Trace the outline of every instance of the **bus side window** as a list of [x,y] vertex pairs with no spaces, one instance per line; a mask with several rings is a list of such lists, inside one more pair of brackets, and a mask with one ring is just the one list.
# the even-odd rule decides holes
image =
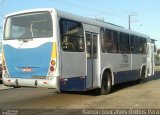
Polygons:
[[123,53],[130,53],[130,45],[129,34],[120,32],[119,37],[120,42],[119,40],[120,49],[120,52]]
[[129,34],[125,34],[125,53],[130,53],[130,43]]
[[105,37],[104,28],[101,28],[100,31],[101,44],[101,50],[104,54],[106,52],[105,39]]
[[105,41],[106,39],[105,43],[107,44],[105,44],[107,52],[110,53],[112,52],[112,40],[113,42],[112,35],[112,31],[107,29],[105,31]]
[[142,54],[146,54],[146,47],[147,43],[146,38],[141,38],[140,41],[140,51]]
[[118,32],[117,31],[113,31],[112,34],[113,39],[112,50],[113,53],[117,53],[118,51]]
[[61,38],[61,44],[63,51],[72,52],[84,52],[84,41],[83,32],[83,28],[81,23],[69,20],[63,19],[61,19],[60,22]]
[[140,53],[140,38],[137,36],[135,36],[134,40],[135,38],[135,53],[138,54]]
[[102,52],[104,53],[108,52],[106,53],[117,53],[118,51],[118,32],[116,31],[111,30],[107,29],[103,30],[105,29],[101,28],[100,33],[101,38]]
[[135,53],[135,45],[134,36],[132,34],[130,37],[131,50],[132,53]]
[[124,33],[121,33],[120,31],[119,36],[119,51],[120,53],[124,53],[125,49],[125,44]]

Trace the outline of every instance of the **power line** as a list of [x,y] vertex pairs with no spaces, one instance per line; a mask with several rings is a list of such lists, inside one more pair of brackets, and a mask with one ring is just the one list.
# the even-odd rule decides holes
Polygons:
[[[119,15],[128,15],[128,13],[121,13],[123,12],[116,13],[118,12],[114,13],[105,13],[108,12],[113,12],[111,11],[107,11],[103,9],[90,7],[86,4],[78,2],[79,1],[71,1],[81,6],[82,7],[84,7],[91,10],[94,10],[94,12],[98,12],[104,15],[114,15],[112,16]],[[160,10],[152,9],[148,10],[150,11],[144,10],[139,10],[137,11],[141,13],[139,14],[152,13],[160,13]]]
[[[69,3],[72,5],[72,6],[76,4],[78,5],[76,6],[84,7],[82,8],[89,9],[91,11],[92,11],[103,14],[104,15],[116,15],[112,13],[109,12],[111,11],[107,11],[97,8],[99,9],[91,7],[90,7],[87,5],[83,3],[80,3],[76,1],[73,1]],[[67,1],[68,3],[70,2],[68,1]]]

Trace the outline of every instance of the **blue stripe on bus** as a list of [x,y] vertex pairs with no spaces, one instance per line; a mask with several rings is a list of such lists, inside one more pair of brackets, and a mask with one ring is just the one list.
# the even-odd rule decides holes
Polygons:
[[86,77],[76,77],[72,78],[65,78],[67,79],[64,78],[60,80],[60,90],[63,91],[85,91],[86,89]]
[[[60,80],[60,90],[63,91],[85,91],[86,89],[86,77],[84,78],[78,77],[75,77],[71,78],[66,78],[66,79],[64,78]],[[128,71],[118,72],[114,73],[114,84],[122,83],[125,82],[135,80],[140,77],[140,70],[130,70]]]
[[134,80],[138,80],[136,79],[140,77],[140,70],[128,70],[130,71],[126,71],[114,73],[114,84],[122,83],[125,82]]
[[[51,56],[52,47],[52,43],[46,43],[38,47],[34,48],[25,48],[27,49],[21,48],[13,48],[13,47],[9,45],[5,45],[3,46],[5,58],[6,64],[11,78],[30,78],[34,76],[46,76],[48,72]],[[23,68],[27,68],[25,67],[31,67],[32,69],[32,71],[30,72],[25,72],[24,73]]]

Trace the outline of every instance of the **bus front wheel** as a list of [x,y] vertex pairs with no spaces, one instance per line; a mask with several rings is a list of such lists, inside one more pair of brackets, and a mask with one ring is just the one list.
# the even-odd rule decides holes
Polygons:
[[106,95],[110,93],[112,84],[111,76],[109,72],[105,72],[102,78],[101,89],[100,91],[101,95]]

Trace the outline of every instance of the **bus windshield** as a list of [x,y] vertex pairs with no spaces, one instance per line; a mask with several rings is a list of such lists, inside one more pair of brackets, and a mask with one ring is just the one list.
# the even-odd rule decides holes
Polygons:
[[9,16],[6,21],[5,27],[4,40],[9,40],[20,39],[24,40],[22,39],[40,38],[52,37],[53,36],[53,32],[52,21],[51,16],[49,12],[35,12],[31,13],[21,14],[19,15]]

